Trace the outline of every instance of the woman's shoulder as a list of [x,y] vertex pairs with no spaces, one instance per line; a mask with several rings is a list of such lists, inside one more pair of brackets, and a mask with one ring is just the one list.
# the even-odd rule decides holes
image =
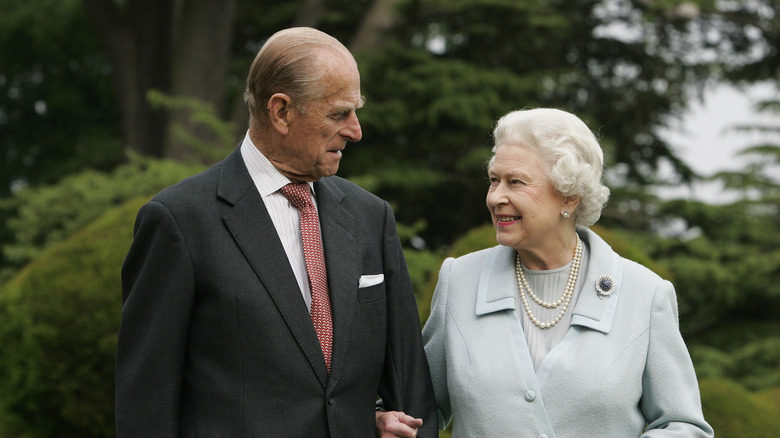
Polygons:
[[589,245],[594,264],[603,265],[607,267],[615,264],[613,260],[617,260],[623,276],[642,282],[650,284],[654,284],[665,281],[662,277],[647,267],[633,260],[626,258],[618,253],[596,233],[588,229],[584,235]]
[[595,233],[589,230],[587,238],[591,249],[591,260],[589,268],[608,275],[615,279],[618,283],[619,294],[622,298],[621,302],[640,308],[652,301],[658,292],[674,295],[674,288],[671,282],[663,278],[658,274],[647,267],[633,260],[627,258],[614,251],[608,244]]
[[467,269],[472,268],[480,269],[487,260],[491,260],[502,255],[504,252],[514,252],[511,248],[499,245],[454,257],[448,257],[446,262],[448,262],[452,264],[453,269]]
[[647,267],[633,260],[620,256],[625,276],[636,279],[639,282],[654,284],[665,281],[661,276]]
[[509,258],[514,259],[514,250],[510,248],[499,245],[497,246],[480,250],[455,257],[449,257],[444,261],[440,270],[440,279],[443,279],[453,286],[457,285],[460,288],[468,289],[475,287],[480,278],[486,273],[494,272],[497,266],[508,263]]

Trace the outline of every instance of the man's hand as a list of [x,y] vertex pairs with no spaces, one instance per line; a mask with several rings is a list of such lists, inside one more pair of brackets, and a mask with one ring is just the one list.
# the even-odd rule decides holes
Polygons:
[[377,438],[392,438],[396,437],[409,438],[413,438],[417,436],[417,430],[423,424],[423,420],[419,418],[415,418],[402,412],[394,411],[376,411],[376,418]]

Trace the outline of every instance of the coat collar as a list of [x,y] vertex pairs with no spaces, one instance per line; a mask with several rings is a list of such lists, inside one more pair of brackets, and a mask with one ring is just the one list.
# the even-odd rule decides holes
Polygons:
[[[590,247],[590,257],[587,272],[580,295],[573,310],[572,325],[578,325],[605,333],[610,331],[620,294],[622,282],[622,269],[619,257],[603,239],[587,228],[578,228],[577,231],[584,243]],[[480,316],[499,311],[517,309],[517,291],[514,262],[516,253],[513,249],[503,246],[497,246],[489,250],[481,269],[477,293],[476,314]],[[614,291],[610,296],[602,298],[596,292],[595,284],[600,275],[609,275],[617,284]]]

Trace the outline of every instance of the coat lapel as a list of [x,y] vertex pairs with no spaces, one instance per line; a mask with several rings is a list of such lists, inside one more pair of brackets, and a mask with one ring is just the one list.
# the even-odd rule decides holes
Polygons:
[[343,207],[341,202],[345,195],[333,182],[326,178],[315,183],[320,223],[322,233],[333,319],[334,337],[331,376],[335,382],[345,360],[355,307],[359,275],[357,241],[355,234],[355,217]]
[[490,249],[481,270],[477,293],[476,314],[481,316],[489,313],[516,308],[516,282],[513,262],[515,251],[511,248],[504,246],[497,246]]
[[[577,229],[580,236],[590,249],[590,261],[581,291],[573,311],[572,325],[578,325],[606,333],[610,331],[617,305],[622,279],[622,270],[619,256],[598,235],[587,229]],[[490,250],[480,274],[477,296],[476,313],[479,315],[516,308],[516,283],[514,269],[514,249],[502,246],[496,246]],[[599,297],[595,288],[596,281],[600,275],[608,275],[616,282],[615,291],[608,297]]]
[[279,261],[288,259],[263,201],[256,189],[243,162],[239,148],[223,161],[217,195],[234,206],[222,219],[244,255],[261,281],[314,370],[323,386],[327,385],[328,375],[315,330],[305,304],[301,297],[292,269],[288,263]]
[[[620,287],[622,283],[622,271],[620,258],[605,241],[592,231],[585,229],[579,229],[578,231],[582,240],[589,245],[590,253],[590,259],[589,264],[580,295],[573,310],[572,325],[577,325],[602,332],[606,334],[610,332],[620,294]],[[615,281],[616,287],[612,294],[606,297],[600,297],[596,290],[596,282],[600,275],[607,275]]]

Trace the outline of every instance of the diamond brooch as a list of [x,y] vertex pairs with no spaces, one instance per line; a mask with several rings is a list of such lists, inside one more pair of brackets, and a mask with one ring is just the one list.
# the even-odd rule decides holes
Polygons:
[[604,275],[599,276],[595,283],[595,286],[598,296],[602,299],[612,294],[615,289],[616,285],[614,280],[608,275],[604,274]]

